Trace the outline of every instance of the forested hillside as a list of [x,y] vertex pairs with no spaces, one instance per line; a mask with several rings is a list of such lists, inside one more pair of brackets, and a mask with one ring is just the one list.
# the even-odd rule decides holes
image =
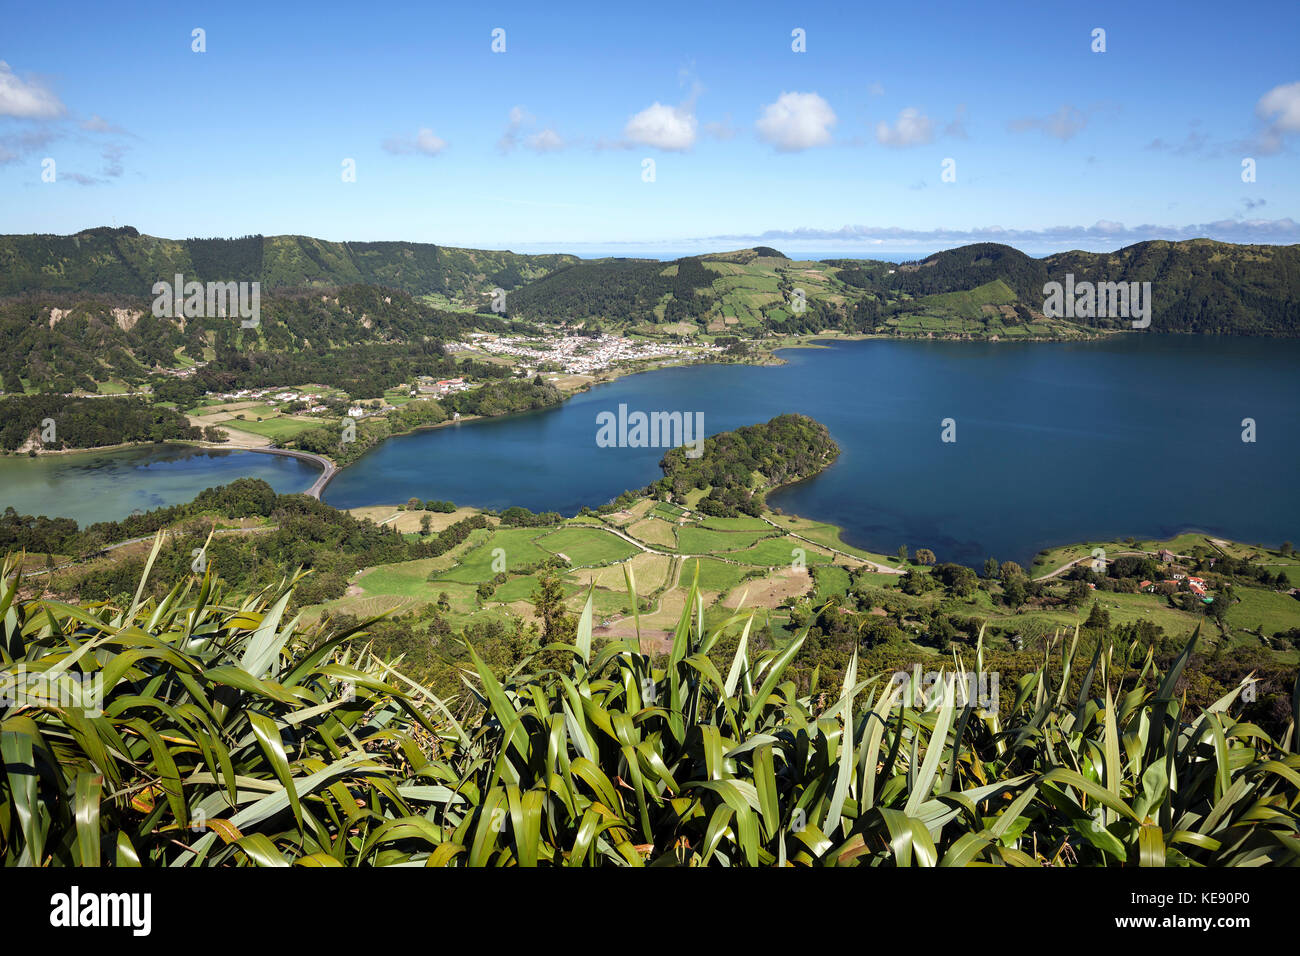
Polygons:
[[13,452],[42,432],[46,422],[58,422],[50,439],[41,441],[44,447],[52,449],[87,448],[134,442],[158,442],[170,440],[196,440],[202,437],[200,428],[191,425],[186,417],[173,409],[132,398],[124,398],[110,401],[85,398],[66,399],[61,396],[38,395],[34,396],[7,396],[0,399],[0,449]]
[[579,263],[565,267],[514,292],[507,300],[511,311],[529,318],[557,321],[598,316],[621,322],[639,322],[665,300],[669,309],[660,317],[665,321],[692,320],[706,310],[713,282],[719,275],[705,267],[700,258],[685,258],[669,264],[655,260],[607,259]]
[[446,362],[441,343],[476,328],[508,332],[510,325],[497,315],[438,310],[403,293],[359,284],[325,292],[281,292],[263,297],[258,328],[242,328],[240,321],[220,317],[179,319],[155,318],[146,299],[104,295],[33,294],[0,303],[0,388],[6,392],[96,390],[96,383],[113,381],[129,388],[146,384],[158,370],[207,362],[196,377],[214,389],[309,381],[346,386],[369,380],[388,384],[409,379],[413,368],[423,375],[454,369]]
[[[19,377],[64,391],[108,378],[140,383],[153,367],[168,367],[181,347],[191,359],[213,349],[220,365],[253,353],[291,355],[369,344],[447,340],[471,329],[525,331],[520,323],[581,324],[661,335],[724,335],[749,340],[828,331],[901,335],[1044,339],[1078,338],[1131,327],[1129,316],[1062,318],[1044,316],[1046,282],[1150,283],[1151,331],[1292,336],[1300,334],[1300,246],[1235,245],[1207,240],[1142,242],[1110,253],[1065,252],[1038,259],[1005,245],[980,242],[909,263],[840,259],[798,262],[767,246],[667,261],[616,258],[585,261],[568,255],[530,256],[411,243],[330,243],[299,236],[174,241],[142,236],[128,228],[91,230],[74,236],[0,236],[0,376],[5,390],[16,391]],[[260,280],[263,286],[261,327],[253,332],[225,319],[156,320],[150,313],[152,283],[178,273],[190,280]],[[505,316],[489,310],[494,288],[507,290]]]
[[1151,282],[1152,330],[1164,332],[1283,335],[1300,335],[1300,246],[1240,246],[1198,239],[1190,242],[1144,242],[1110,253],[1065,252],[1037,260],[1009,246],[987,243],[964,246],[909,263],[840,259],[812,262],[793,261],[768,248],[686,258],[669,263],[640,260],[599,260],[562,268],[510,294],[511,315],[530,321],[593,320],[632,325],[686,323],[679,330],[734,333],[743,337],[814,333],[830,329],[855,332],[1063,337],[1098,330],[1130,328],[1128,316],[1080,318],[1064,324],[1044,317],[1044,285],[1072,273],[1076,282]]
[[[1036,260],[1011,247],[987,242],[938,253],[919,262],[901,265],[885,284],[889,290],[917,297],[967,291],[1001,279],[1023,304],[1041,310],[1045,282],[1064,282],[1067,274],[1073,274],[1075,282],[1151,282],[1152,330],[1173,332],[1300,335],[1300,246],[1235,245],[1207,240],[1181,242],[1154,241],[1139,243],[1110,253],[1064,252]],[[1077,320],[1098,328],[1124,328],[1129,323],[1121,317]]]
[[38,235],[0,235],[0,296],[37,291],[147,295],[155,282],[183,274],[189,281],[261,281],[264,291],[289,288],[330,287],[362,283],[419,294],[434,293],[453,298],[473,299],[498,287],[508,290],[578,260],[572,255],[520,255],[506,251],[472,250],[409,242],[333,243],[305,236],[248,236],[235,239],[166,239],[141,234],[133,227],[104,228],[89,229],[72,236]]
[[839,448],[824,425],[804,415],[786,413],[765,423],[743,427],[706,438],[701,456],[692,459],[682,447],[669,450],[660,463],[665,476],[646,490],[652,494],[668,491],[681,498],[692,489],[709,489],[709,494],[701,499],[697,507],[702,513],[722,517],[733,517],[741,514],[756,515],[762,512],[764,490],[771,487],[811,476],[825,468],[839,453]]

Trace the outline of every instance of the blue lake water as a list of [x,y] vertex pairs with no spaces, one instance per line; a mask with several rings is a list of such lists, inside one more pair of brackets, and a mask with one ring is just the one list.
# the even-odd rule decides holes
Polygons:
[[[1300,538],[1300,502],[1297,498],[1300,428],[1295,380],[1300,340],[1129,335],[1117,339],[1077,344],[866,341],[782,352],[783,366],[691,366],[625,377],[544,411],[435,429],[391,439],[334,478],[323,498],[338,508],[433,497],[481,507],[521,506],[570,514],[658,478],[663,450],[597,447],[597,415],[626,403],[628,410],[702,412],[709,435],[797,411],[825,423],[843,450],[838,462],[814,479],[774,492],[769,502],[788,512],[837,523],[853,544],[892,554],[901,545],[932,548],[940,559],[976,564],[988,556],[1028,563],[1038,549],[1077,541],[1164,536],[1191,529],[1267,545]],[[941,442],[942,419],[954,419],[956,442]],[[1241,441],[1245,418],[1255,421],[1256,442]]]
[[[782,367],[694,366],[630,376],[576,396],[558,408],[419,432],[390,440],[339,474],[326,490],[325,501],[339,507],[401,502],[412,496],[500,509],[512,504],[570,514],[658,478],[663,448],[599,448],[596,416],[624,404],[632,411],[702,412],[709,434],[799,411],[825,423],[843,450],[838,461],[818,477],[772,493],[770,503],[786,511],[842,525],[847,541],[876,550],[929,547],[942,559],[978,564],[988,555],[1026,563],[1039,548],[1078,541],[1163,536],[1190,529],[1268,545],[1300,540],[1300,429],[1294,371],[1300,361],[1300,341],[1134,335],[1093,343],[1049,344],[870,341],[785,351]],[[165,445],[65,456],[0,458],[0,505],[25,513],[69,516],[84,524],[192,499],[202,489],[247,476],[263,478],[280,492],[303,491],[319,473],[312,464],[278,456]],[[944,418],[955,420],[956,442],[940,441]],[[1246,418],[1255,421],[1256,442],[1241,441]]]
[[208,450],[184,445],[165,444],[34,458],[15,456],[0,458],[0,509],[11,506],[19,513],[75,518],[82,526],[98,521],[119,519],[139,511],[190,501],[205,488],[226,484],[240,477],[261,478],[280,493],[304,492],[320,474],[320,469],[308,462],[284,456],[253,452]]

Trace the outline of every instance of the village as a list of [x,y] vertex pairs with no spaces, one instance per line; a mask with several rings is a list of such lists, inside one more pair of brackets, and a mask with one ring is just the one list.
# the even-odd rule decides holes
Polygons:
[[[1139,583],[1139,589],[1147,593],[1155,593],[1163,585],[1170,586],[1174,589],[1180,589],[1185,584],[1190,592],[1206,604],[1212,603],[1214,599],[1208,592],[1208,587],[1204,579],[1196,576],[1190,576],[1184,572],[1171,570],[1170,577],[1160,582],[1144,580]],[[1161,549],[1156,556],[1164,565],[1171,565],[1178,556],[1165,549]],[[1210,559],[1211,567],[1215,560]]]
[[[444,346],[448,352],[477,351],[514,358],[534,367],[555,366],[557,370],[570,375],[590,374],[607,369],[620,362],[624,362],[691,357],[700,353],[721,351],[721,347],[708,344],[686,346],[640,341],[610,334],[595,337],[580,335],[566,335],[539,343],[538,339],[521,336],[503,336],[492,333],[476,332],[470,334],[471,344],[449,342]],[[524,367],[525,372],[532,372],[532,367]]]

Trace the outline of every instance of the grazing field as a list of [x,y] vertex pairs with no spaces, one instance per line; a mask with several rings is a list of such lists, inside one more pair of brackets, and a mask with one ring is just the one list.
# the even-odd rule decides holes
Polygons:
[[643,552],[624,562],[597,569],[584,569],[576,574],[583,583],[593,581],[599,587],[617,591],[625,588],[624,566],[630,564],[638,593],[642,595],[648,595],[662,588],[667,580],[669,570],[674,558]]
[[676,528],[670,522],[657,518],[646,518],[631,525],[626,528],[627,533],[638,539],[652,546],[670,549],[677,549]]
[[752,548],[728,554],[729,558],[749,564],[765,566],[791,566],[800,555],[805,565],[831,563],[832,556],[819,550],[804,540],[782,535],[763,539]]
[[834,525],[788,515],[780,515],[772,519],[780,528],[824,546],[891,567],[898,564],[898,557],[868,551],[845,543],[841,538],[841,529]]
[[[510,578],[507,582],[496,587],[490,599],[491,601],[507,603],[529,600],[539,584],[539,580],[536,575],[529,574]],[[578,586],[565,581],[564,586],[566,597],[580,590]]]
[[670,503],[664,502],[657,502],[653,508],[651,513],[655,514],[674,521],[686,514],[686,510]]
[[751,547],[759,541],[776,533],[774,529],[768,528],[761,531],[714,531],[691,525],[679,527],[677,535],[679,551],[690,554],[702,554],[743,550]]
[[1241,601],[1232,605],[1225,616],[1229,627],[1250,630],[1262,628],[1267,635],[1294,627],[1300,601],[1286,593],[1249,587],[1236,587],[1233,595]]
[[605,516],[605,519],[611,523],[624,528],[649,514],[655,503],[652,499],[645,498],[639,500],[624,511],[614,512]]
[[437,586],[429,582],[429,576],[438,570],[439,558],[427,558],[413,561],[377,566],[362,572],[354,579],[354,583],[366,593],[425,598],[431,600],[437,598]]
[[729,591],[755,569],[708,558],[691,558],[682,560],[678,586],[688,589],[695,577],[698,564],[698,585],[703,590],[720,592]]
[[[551,553],[537,546],[536,539],[545,534],[547,530],[540,528],[523,528],[519,529],[500,529],[493,531],[485,542],[466,554],[458,565],[442,575],[440,579],[470,583],[480,583],[491,579],[496,572],[492,566],[497,557],[503,557],[505,570],[535,565],[552,557]],[[504,555],[493,554],[500,548]]]
[[785,600],[805,593],[811,585],[811,579],[807,569],[780,569],[765,579],[745,581],[739,584],[721,600],[723,607],[734,608],[740,607],[774,609],[780,606]]
[[465,507],[449,513],[420,510],[398,510],[391,506],[372,506],[349,509],[349,513],[361,518],[367,518],[377,524],[383,524],[391,526],[403,533],[414,533],[420,531],[422,520],[427,515],[430,519],[430,533],[437,533],[455,523],[478,513],[477,509]]
[[772,526],[762,518],[746,516],[742,517],[730,518],[707,516],[699,522],[700,527],[720,531],[773,531]]
[[[844,545],[836,526],[790,516],[711,518],[668,503],[641,498],[622,512],[568,519],[558,527],[492,527],[477,530],[448,553],[435,557],[368,568],[352,576],[346,596],[305,610],[311,620],[323,613],[359,616],[425,610],[445,592],[451,626],[502,619],[512,613],[535,622],[531,601],[543,577],[539,565],[563,554],[570,564],[554,568],[568,609],[577,613],[591,588],[599,638],[635,638],[623,571],[633,569],[638,595],[647,603],[638,618],[645,647],[666,651],[692,581],[697,578],[707,621],[721,622],[740,605],[759,611],[758,627],[780,636],[796,617],[805,618],[833,599],[851,613],[894,614],[912,652],[939,654],[927,633],[932,615],[988,625],[987,646],[1011,651],[1013,634],[1029,646],[1083,623],[1095,607],[1107,614],[1112,626],[1148,622],[1172,638],[1184,638],[1202,623],[1204,646],[1228,653],[1263,648],[1285,663],[1300,660],[1300,653],[1273,636],[1300,625],[1300,602],[1282,590],[1239,585],[1226,616],[1227,640],[1201,610],[1183,611],[1158,594],[1094,590],[1081,600],[1066,601],[1072,583],[1062,579],[1044,583],[1019,608],[1006,605],[1002,584],[984,581],[972,592],[957,596],[939,582],[916,593],[904,592],[900,572],[869,570],[859,559],[896,569],[899,559]],[[1177,553],[1231,554],[1300,577],[1300,557],[1186,533],[1167,541],[1083,543],[1042,554],[1034,570],[1091,555],[1091,548],[1103,545],[1109,554],[1166,547]],[[382,507],[353,509],[352,513],[416,537],[424,511]],[[452,514],[429,513],[434,532],[477,512],[463,507]],[[932,569],[908,564],[907,569],[929,577]],[[631,542],[608,529],[621,523]],[[701,557],[651,553],[650,549],[681,552]]]
[[814,598],[814,604],[824,602],[837,595],[845,593],[849,585],[849,572],[841,566],[822,566],[817,568],[814,574],[814,579],[817,589]]
[[609,531],[572,525],[545,535],[534,543],[554,554],[564,554],[569,560],[570,564],[576,567],[583,567],[608,564],[626,559],[637,553],[638,548]]
[[264,436],[278,442],[289,440],[310,429],[322,427],[323,421],[319,419],[300,418],[285,416],[277,416],[259,421],[251,418],[237,419],[222,424],[233,424],[241,430]]

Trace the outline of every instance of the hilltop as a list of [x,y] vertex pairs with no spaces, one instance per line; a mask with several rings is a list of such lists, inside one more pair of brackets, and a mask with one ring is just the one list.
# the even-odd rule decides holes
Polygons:
[[[1132,329],[1130,317],[1061,318],[1044,315],[1044,285],[1071,277],[1078,282],[1150,283],[1150,332],[1300,336],[1300,246],[1235,245],[1207,240],[1139,243],[1110,253],[1063,252],[1038,260],[1008,246],[981,242],[906,263],[851,259],[796,260],[766,246],[661,261],[624,258],[583,260],[571,255],[529,255],[402,242],[334,243],[302,236],[170,240],[125,227],[90,229],[72,236],[0,236],[0,384],[5,392],[140,392],[157,374],[184,375],[197,364],[208,392],[250,385],[319,382],[370,398],[416,374],[455,374],[441,347],[480,332],[539,339],[613,332],[671,343],[713,346],[728,360],[745,360],[810,336],[834,334],[1028,341],[1082,339]],[[180,274],[188,281],[261,281],[261,325],[251,329],[222,316],[160,317],[153,315],[152,284]],[[493,301],[494,289],[505,291],[504,303]]]
[[487,312],[493,289],[505,290],[508,316],[528,322],[609,325],[650,334],[736,336],[747,339],[826,332],[1065,339],[1131,327],[1126,318],[1055,319],[1043,315],[1044,285],[1072,273],[1078,281],[1152,283],[1152,329],[1159,331],[1293,336],[1300,333],[1300,246],[1238,245],[1208,240],[1142,242],[1107,253],[1069,251],[1037,259],[1006,245],[978,242],[902,264],[866,259],[794,260],[767,246],[684,257],[671,262],[631,258],[584,260],[568,254],[527,255],[408,242],[333,242],[302,236],[172,240],[145,235],[130,227],[100,228],[71,235],[0,235],[0,297],[56,293],[149,299],[153,283],[180,274],[199,281],[261,281],[264,294],[326,290],[358,285],[405,293],[428,305],[458,311]]
[[183,273],[188,281],[261,281],[264,291],[368,284],[419,295],[441,296],[449,300],[472,300],[498,287],[509,291],[578,259],[571,255],[519,255],[512,252],[456,248],[416,242],[333,242],[297,235],[263,237],[166,239],[142,234],[132,227],[100,227],[71,235],[0,235],[0,295],[40,292],[102,293],[146,297],[155,282]]
[[1131,327],[1127,318],[1088,318],[1069,322],[1043,315],[1044,285],[1073,273],[1078,281],[1148,282],[1152,283],[1152,329],[1169,332],[1300,335],[1300,246],[1243,246],[1204,240],[1181,242],[1144,242],[1109,253],[1065,252],[1037,260],[1009,246],[987,243],[964,246],[909,263],[848,259],[798,262],[768,247],[684,258],[671,263],[620,259],[596,260],[562,267],[510,295],[512,315],[527,320],[605,320],[641,328],[668,327],[677,332],[728,334],[756,338],[837,330],[851,333],[1066,338]]

